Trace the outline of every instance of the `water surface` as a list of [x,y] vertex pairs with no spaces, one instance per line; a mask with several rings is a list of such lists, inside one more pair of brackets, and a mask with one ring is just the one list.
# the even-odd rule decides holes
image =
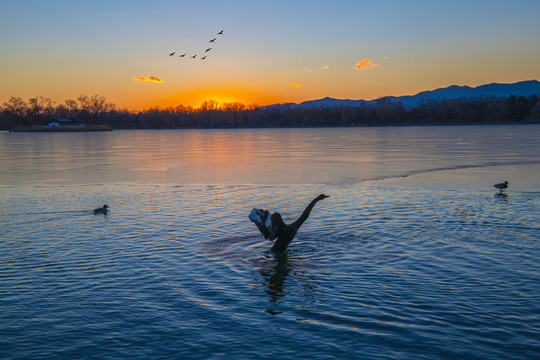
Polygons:
[[[500,166],[528,165],[519,169],[535,169],[513,181],[524,182],[522,187],[533,188],[537,185],[540,147],[538,139],[539,125],[526,126],[389,127],[373,128],[192,130],[129,131],[70,133],[0,133],[0,153],[4,154],[1,161],[0,183],[9,185],[22,184],[48,184],[59,185],[121,183],[232,185],[246,184],[265,185],[300,184],[323,184],[340,185],[447,170],[485,168],[490,171]],[[506,170],[499,175],[508,177],[514,172]],[[489,186],[494,179],[490,178],[486,180]]]
[[[301,359],[356,358],[399,359],[535,359],[540,354],[540,276],[538,235],[540,227],[538,126],[499,126],[495,127],[437,127],[349,129],[298,129],[199,131],[116,131],[111,133],[57,134],[0,134],[0,166],[0,352],[5,359],[140,358],[194,359],[207,358]],[[294,220],[312,198],[323,192],[332,196],[318,204],[285,255],[275,255],[247,216],[253,206],[281,212],[286,222]],[[506,196],[497,195],[493,183],[510,180]],[[91,209],[106,203],[112,208],[108,215],[93,216]]]

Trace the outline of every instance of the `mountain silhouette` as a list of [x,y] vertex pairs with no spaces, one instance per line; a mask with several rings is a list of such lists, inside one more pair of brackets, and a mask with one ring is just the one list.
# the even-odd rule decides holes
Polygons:
[[[415,95],[397,96],[389,96],[384,98],[394,103],[402,103],[405,107],[410,108],[414,107],[428,101],[438,101],[461,98],[480,99],[483,97],[494,97],[505,98],[512,95],[527,97],[534,94],[540,95],[540,82],[536,80],[529,80],[509,84],[493,83],[475,87],[454,85],[433,90],[420,92]],[[264,108],[290,108],[299,107],[310,108],[325,107],[356,106],[376,104],[380,99],[370,100],[360,100],[338,99],[326,97],[321,99],[306,101],[298,104],[292,103],[271,105]]]

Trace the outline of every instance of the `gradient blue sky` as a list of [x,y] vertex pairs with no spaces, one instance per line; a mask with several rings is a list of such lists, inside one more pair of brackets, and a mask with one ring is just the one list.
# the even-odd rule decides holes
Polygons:
[[[26,98],[37,96],[50,97],[59,103],[82,94],[105,96],[120,108],[137,109],[181,104],[197,106],[205,99],[251,103],[299,102],[323,97],[371,99],[389,95],[404,95],[454,84],[475,86],[493,82],[507,83],[540,78],[540,0],[498,1],[439,1],[435,0],[385,1],[204,1],[78,1],[52,0],[44,1],[0,1],[0,104],[14,96]],[[213,47],[205,60],[191,60],[188,55],[202,54],[207,47]],[[160,83],[139,81],[133,78],[153,76],[162,79]],[[183,59],[167,56],[172,51],[189,54]],[[376,66],[357,68],[357,64],[365,59]],[[221,30],[225,31],[214,44],[207,43]]]

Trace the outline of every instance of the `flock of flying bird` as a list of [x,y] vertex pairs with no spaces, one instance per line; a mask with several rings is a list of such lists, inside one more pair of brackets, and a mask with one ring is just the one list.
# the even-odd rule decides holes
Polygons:
[[[214,38],[210,40],[209,43],[215,43],[215,42],[217,39],[218,38]],[[205,49],[205,54],[212,50],[212,47]],[[186,55],[186,53],[184,53],[178,56],[183,59]],[[175,56],[176,52],[177,51],[170,53],[169,56]],[[216,34],[218,35],[223,35],[223,30],[221,30],[221,31]],[[198,54],[196,54],[194,55],[189,58],[196,59],[197,55]],[[199,59],[204,60],[206,59],[206,55],[204,56]]]

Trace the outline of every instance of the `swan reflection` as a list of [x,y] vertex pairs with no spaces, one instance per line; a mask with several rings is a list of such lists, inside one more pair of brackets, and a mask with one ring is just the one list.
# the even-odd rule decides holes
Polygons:
[[313,304],[321,302],[320,295],[319,284],[312,273],[312,268],[301,259],[295,257],[287,252],[284,253],[273,253],[265,258],[265,260],[258,272],[262,278],[263,291],[268,297],[269,304],[272,304],[272,308],[264,310],[271,315],[277,315],[282,313],[279,309],[278,305],[284,305],[288,307],[293,306],[299,308],[310,308]]
[[285,281],[292,268],[289,259],[289,253],[276,253],[272,255],[273,260],[273,264],[267,268],[261,269],[260,272],[265,281],[264,285],[266,286],[265,292],[269,297],[270,302],[277,303],[279,299],[285,296],[284,291]]

